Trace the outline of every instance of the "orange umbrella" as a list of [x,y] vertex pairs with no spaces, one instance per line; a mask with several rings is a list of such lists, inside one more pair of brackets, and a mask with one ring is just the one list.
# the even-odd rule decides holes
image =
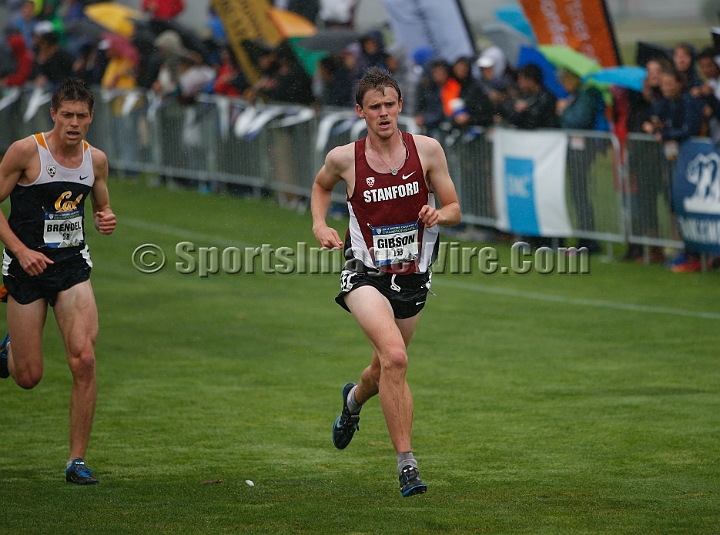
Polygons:
[[133,37],[134,29],[134,20],[141,20],[145,17],[142,12],[135,10],[114,2],[102,2],[89,5],[84,8],[84,13],[92,20],[106,29],[112,32],[127,38]]
[[314,35],[317,31],[316,26],[307,19],[293,12],[270,7],[268,10],[268,15],[280,33],[283,39],[295,37],[308,37]]

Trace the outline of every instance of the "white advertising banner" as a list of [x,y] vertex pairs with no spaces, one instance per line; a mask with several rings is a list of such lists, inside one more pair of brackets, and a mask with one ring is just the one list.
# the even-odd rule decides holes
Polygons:
[[567,208],[565,180],[567,147],[568,143],[566,134],[558,131],[522,131],[510,129],[496,128],[494,132],[493,175],[495,203],[498,229],[528,236],[567,237],[572,235],[573,231]]
[[388,21],[396,41],[401,43],[406,48],[408,55],[412,56],[413,52],[421,47],[430,47],[436,55],[452,63],[460,57],[475,55],[474,45],[460,7],[457,0],[381,0],[388,15]]

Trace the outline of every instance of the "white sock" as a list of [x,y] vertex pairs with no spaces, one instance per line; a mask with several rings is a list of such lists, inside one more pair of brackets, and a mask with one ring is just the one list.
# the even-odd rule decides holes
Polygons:
[[355,390],[359,386],[355,385],[348,394],[346,401],[349,410],[351,414],[356,414],[360,412],[362,405],[356,399],[355,394]]
[[417,462],[412,452],[406,452],[397,454],[398,468],[398,474],[402,473],[402,469],[406,466],[410,465],[417,469]]

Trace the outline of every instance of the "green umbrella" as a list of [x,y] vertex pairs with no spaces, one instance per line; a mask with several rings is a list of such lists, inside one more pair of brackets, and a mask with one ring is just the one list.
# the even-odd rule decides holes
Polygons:
[[554,45],[542,45],[538,47],[540,51],[546,58],[550,62],[557,67],[566,69],[576,74],[581,78],[583,78],[602,69],[601,65],[596,61],[581,53],[573,49],[566,46]]

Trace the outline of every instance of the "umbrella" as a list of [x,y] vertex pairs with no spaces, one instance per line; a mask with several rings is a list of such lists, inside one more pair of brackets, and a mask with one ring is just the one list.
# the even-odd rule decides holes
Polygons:
[[100,39],[100,35],[103,30],[103,27],[91,21],[85,20],[75,20],[65,24],[64,29],[65,33],[68,38],[76,38],[79,40],[95,41]]
[[280,33],[283,39],[295,37],[309,37],[317,33],[317,28],[311,21],[291,11],[274,8],[268,8],[268,15]]
[[350,43],[358,42],[363,35],[351,29],[328,29],[319,31],[314,35],[298,41],[297,45],[307,50],[312,50],[325,51],[334,54],[342,52]]
[[102,39],[107,42],[108,48],[116,54],[130,60],[133,64],[137,65],[139,61],[140,57],[138,50],[130,41],[119,35],[109,32],[102,32],[101,35]]
[[554,45],[541,45],[539,48],[540,52],[554,65],[559,68],[563,68],[568,70],[583,78],[590,74],[601,70],[602,68],[598,62],[575,50],[566,46]]
[[559,82],[556,75],[556,67],[545,58],[536,48],[525,46],[521,46],[517,66],[518,69],[527,64],[535,64],[540,67],[543,73],[543,82],[548,91],[549,91],[558,98],[566,98],[568,94]]
[[534,44],[537,43],[531,26],[523,10],[520,5],[514,2],[510,2],[502,5],[495,9],[494,13],[497,20],[510,26],[524,35]]
[[201,55],[205,62],[210,55],[210,51],[206,45],[194,31],[188,27],[173,20],[158,20],[156,19],[149,22],[150,29],[158,35],[166,30],[173,30],[179,34],[183,47],[195,52]]
[[520,50],[522,45],[530,46],[534,43],[529,38],[514,28],[504,23],[487,23],[482,26],[483,34],[495,45],[500,48],[513,68],[516,65]]
[[134,20],[140,20],[144,18],[144,13],[113,2],[102,2],[89,5],[84,8],[84,13],[93,21],[99,24],[108,30],[127,38],[132,36],[134,29]]
[[646,78],[647,72],[644,67],[634,66],[621,66],[619,67],[605,68],[598,72],[590,74],[587,79],[602,83],[606,83],[633,90],[641,93],[643,86],[643,82]]
[[659,44],[640,41],[637,43],[636,64],[644,67],[649,60],[659,58],[665,58],[671,62],[673,58],[673,50],[670,48]]
[[711,35],[713,42],[713,47],[715,51],[715,53],[720,53],[720,27],[711,27]]

